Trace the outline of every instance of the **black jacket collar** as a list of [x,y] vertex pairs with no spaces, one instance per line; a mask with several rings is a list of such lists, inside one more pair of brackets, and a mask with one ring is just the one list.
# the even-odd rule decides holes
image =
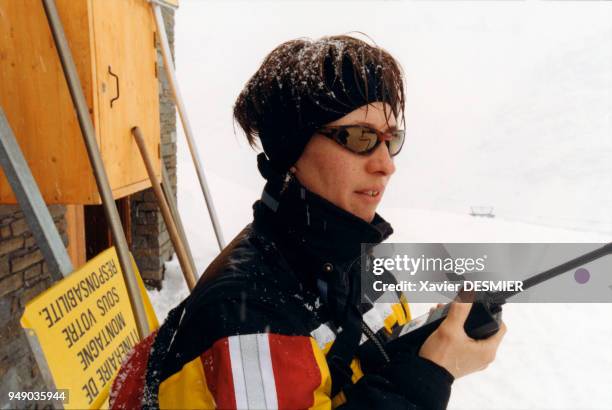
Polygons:
[[391,235],[393,231],[389,223],[376,214],[371,224],[338,207],[303,187],[294,177],[288,184],[268,182],[265,187],[261,199],[254,203],[254,228],[271,236],[292,269],[297,274],[300,281],[308,287],[323,294],[325,300],[343,305],[350,291],[351,283],[356,283],[353,279],[359,275],[359,259],[362,243],[378,244]]

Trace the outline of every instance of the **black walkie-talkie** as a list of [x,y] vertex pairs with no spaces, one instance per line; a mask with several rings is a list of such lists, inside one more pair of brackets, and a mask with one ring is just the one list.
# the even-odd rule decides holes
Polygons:
[[[502,306],[508,299],[522,291],[513,291],[511,292],[504,292],[486,293],[484,298],[474,302],[464,325],[465,333],[473,339],[485,339],[497,333],[501,324]],[[420,347],[430,334],[437,329],[448,314],[450,304],[446,304],[414,319],[407,323],[398,334],[388,340],[384,347],[388,356],[392,356],[397,351],[405,350],[410,347]],[[547,280],[604,256],[612,253],[612,242],[602,247],[531,277],[523,281],[523,291]],[[372,357],[377,356],[374,345],[361,346],[362,354]]]
[[[466,320],[464,327],[467,335],[474,339],[485,339],[496,333],[499,329],[501,318],[502,309],[500,304],[487,301],[479,301],[474,303]],[[405,325],[399,334],[397,338],[414,345],[421,345],[427,338],[440,324],[446,317],[450,308],[450,303],[442,306],[412,320]],[[393,341],[387,345],[391,350]]]

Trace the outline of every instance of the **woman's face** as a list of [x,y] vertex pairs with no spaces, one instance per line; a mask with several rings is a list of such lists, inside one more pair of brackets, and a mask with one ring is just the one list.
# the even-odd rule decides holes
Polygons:
[[[298,179],[306,188],[345,210],[368,222],[372,221],[377,207],[382,198],[386,186],[395,170],[395,166],[385,143],[381,143],[370,155],[359,155],[352,152],[330,139],[319,134],[315,134],[310,140],[301,156],[295,164],[295,174]],[[383,131],[396,126],[396,119],[388,105],[386,110],[389,117],[387,122],[383,109],[383,103],[377,102],[369,105],[366,113],[366,106],[362,106],[343,117],[326,125],[330,126],[345,125],[365,125]]]

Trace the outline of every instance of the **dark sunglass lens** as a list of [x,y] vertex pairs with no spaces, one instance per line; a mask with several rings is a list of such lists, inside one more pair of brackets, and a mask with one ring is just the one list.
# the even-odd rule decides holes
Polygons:
[[347,127],[346,130],[348,133],[348,137],[346,143],[346,147],[352,151],[358,153],[364,153],[369,151],[376,145],[377,141],[377,136],[375,132],[371,131],[366,128],[358,126],[353,127]]
[[347,145],[350,136],[349,132],[345,129],[339,129],[336,134],[335,137],[338,142],[343,145]]
[[405,137],[405,130],[397,130],[391,133],[392,137],[388,142],[389,151],[391,156],[397,155],[400,151],[403,145]]

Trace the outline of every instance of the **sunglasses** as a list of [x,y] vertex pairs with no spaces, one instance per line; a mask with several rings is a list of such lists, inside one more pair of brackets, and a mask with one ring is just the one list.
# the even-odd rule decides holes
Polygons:
[[381,142],[385,142],[388,148],[391,158],[400,152],[404,142],[405,136],[405,130],[397,130],[382,132],[376,129],[366,126],[360,125],[345,125],[343,126],[333,126],[325,127],[317,131],[320,134],[332,139],[347,149],[359,155],[368,155],[378,147]]

